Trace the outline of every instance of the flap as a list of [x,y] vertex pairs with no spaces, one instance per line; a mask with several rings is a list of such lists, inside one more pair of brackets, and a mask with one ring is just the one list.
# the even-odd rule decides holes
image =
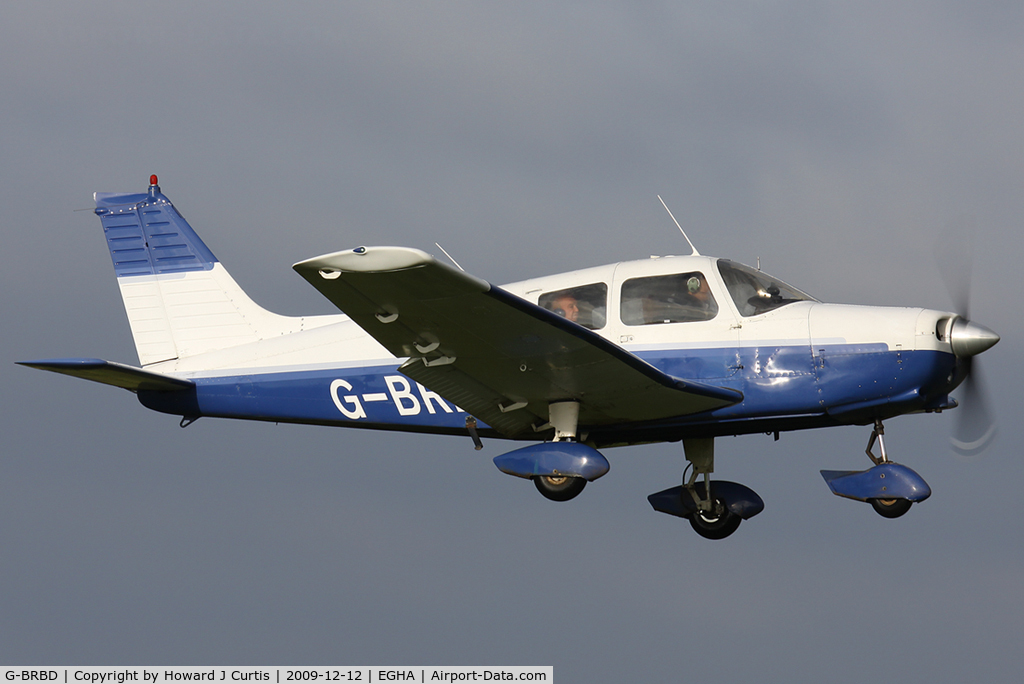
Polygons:
[[587,329],[472,276],[440,263],[419,250],[397,247],[362,247],[302,261],[292,268],[398,358],[409,357],[399,370],[509,437],[526,436],[547,427],[549,403],[570,400],[580,402],[580,432],[591,426],[661,419],[716,409],[743,400],[740,392],[674,378]]

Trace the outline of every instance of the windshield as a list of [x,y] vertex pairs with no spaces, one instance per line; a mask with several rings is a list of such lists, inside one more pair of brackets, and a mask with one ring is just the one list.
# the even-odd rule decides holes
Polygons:
[[759,315],[797,301],[818,301],[812,297],[774,277],[741,264],[720,258],[718,267],[727,288],[740,314],[745,317]]

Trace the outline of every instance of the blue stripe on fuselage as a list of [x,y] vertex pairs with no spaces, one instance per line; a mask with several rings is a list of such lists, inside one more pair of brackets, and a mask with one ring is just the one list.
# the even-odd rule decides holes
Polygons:
[[[758,421],[770,432],[772,418],[820,415],[825,422],[825,411],[840,414],[845,406],[891,414],[932,407],[950,391],[949,376],[956,364],[952,354],[930,351],[888,352],[827,348],[812,357],[809,346],[777,346],[730,349],[640,351],[639,356],[666,373],[738,390],[744,394],[743,402],[709,412],[657,422],[661,425],[689,426],[722,422]],[[198,415],[356,427],[387,427],[399,430],[448,433],[464,430],[467,413],[400,373],[395,365],[195,378],[195,391],[169,392],[139,392],[140,401],[149,408],[178,415]]]
[[176,393],[140,393],[141,402],[150,408],[179,415],[197,415],[330,425],[393,424],[396,428],[445,431],[464,426],[467,413],[399,372],[396,364],[388,366],[195,378],[195,391]]
[[823,410],[810,345],[771,345],[708,349],[661,350],[638,352],[638,356],[667,373],[679,377],[692,377],[708,384],[715,384],[743,392],[744,401],[694,418],[681,420],[687,422],[707,420],[710,414],[714,420],[808,414],[820,414]]

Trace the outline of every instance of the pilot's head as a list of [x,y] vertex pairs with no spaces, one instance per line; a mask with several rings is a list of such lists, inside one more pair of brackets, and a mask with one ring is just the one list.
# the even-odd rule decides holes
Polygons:
[[569,295],[561,295],[551,301],[550,305],[553,312],[560,315],[573,322],[578,322],[579,314],[579,310],[576,299]]
[[707,300],[710,293],[706,281],[702,278],[698,276],[692,276],[687,281],[687,290],[689,294],[698,300],[703,302]]

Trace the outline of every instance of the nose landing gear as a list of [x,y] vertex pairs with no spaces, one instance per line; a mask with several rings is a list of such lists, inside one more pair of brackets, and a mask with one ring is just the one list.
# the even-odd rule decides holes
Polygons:
[[[909,468],[889,461],[884,444],[884,428],[881,420],[877,420],[865,451],[875,466],[865,471],[820,471],[833,493],[839,496],[869,503],[879,515],[891,519],[900,517],[909,511],[913,503],[927,499],[931,493],[930,487],[916,472]],[[876,456],[873,451],[876,441],[881,455]]]

